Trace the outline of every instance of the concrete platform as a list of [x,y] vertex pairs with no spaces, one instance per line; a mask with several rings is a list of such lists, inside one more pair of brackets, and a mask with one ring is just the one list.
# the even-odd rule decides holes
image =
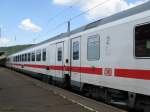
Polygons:
[[73,93],[42,82],[19,73],[10,70],[5,68],[0,68],[0,112],[89,112],[93,111],[98,112],[126,112],[124,111],[107,105],[81,96]]

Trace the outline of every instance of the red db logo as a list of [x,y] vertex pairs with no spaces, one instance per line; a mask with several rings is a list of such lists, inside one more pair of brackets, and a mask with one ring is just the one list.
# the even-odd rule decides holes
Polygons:
[[112,76],[112,68],[104,68],[104,75],[107,76]]

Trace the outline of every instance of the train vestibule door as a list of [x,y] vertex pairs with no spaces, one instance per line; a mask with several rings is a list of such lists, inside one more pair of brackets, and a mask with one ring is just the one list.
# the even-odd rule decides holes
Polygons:
[[51,44],[49,47],[49,55],[48,53],[49,59],[48,57],[49,62],[48,63],[50,64],[48,64],[50,67],[49,66],[50,70],[48,72],[48,74],[54,78],[55,76],[55,69],[53,67],[55,66],[56,62],[56,44]]
[[57,43],[56,46],[56,64],[55,68],[56,72],[55,71],[56,78],[57,80],[62,81],[63,81],[64,75],[63,76],[64,69],[63,71],[64,66],[63,68],[64,62],[64,42],[59,42],[61,43]]
[[81,85],[81,81],[80,83],[81,79],[81,73],[80,72],[81,68],[81,64],[80,60],[81,62],[80,52],[81,48],[80,47],[80,37],[75,37],[77,38],[73,38],[71,41],[71,85],[73,85],[77,87],[80,87]]

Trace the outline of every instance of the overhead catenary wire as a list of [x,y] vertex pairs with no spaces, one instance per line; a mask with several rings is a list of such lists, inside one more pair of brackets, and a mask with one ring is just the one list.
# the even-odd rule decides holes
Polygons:
[[[66,22],[63,22],[59,24],[51,29],[49,29],[43,36],[42,34],[43,38],[45,36],[51,31],[51,32],[54,31],[59,28],[68,23],[68,21],[64,21]],[[34,42],[39,38],[35,38],[34,37],[33,42]],[[39,37],[41,35],[37,36]]]
[[[73,7],[73,5],[82,0],[77,0],[74,2],[70,5],[68,5],[70,6],[66,8],[55,15],[53,17],[49,18],[47,22],[45,23],[47,26],[48,28],[49,23],[53,21],[58,17],[63,14],[67,12],[65,11],[67,11]],[[37,41],[37,37],[38,39],[41,34],[40,34],[34,38],[33,41],[33,43],[36,39]],[[60,23],[61,25],[63,24],[61,23]],[[63,23],[64,23],[64,22],[63,21]],[[57,26],[58,26],[58,25],[57,24]],[[55,29],[55,28],[54,27],[54,29]],[[47,32],[46,33],[47,35]],[[45,35],[45,34],[44,33],[44,35]]]
[[105,4],[106,3],[112,0],[105,0],[105,1],[98,4],[91,8],[87,9],[87,10],[76,15],[69,19],[71,20],[68,21],[71,21],[87,13],[92,10],[93,10],[98,7]]
[[66,8],[58,13],[52,17],[48,19],[47,23],[49,23],[56,19],[57,17],[65,13],[67,12],[65,11],[67,11],[73,7],[74,5],[75,4],[79,2],[80,1],[82,0],[77,0],[74,2]]
[[[112,0],[106,0],[104,1],[99,3],[93,7],[88,9],[87,10],[76,15],[72,17],[67,21],[65,21],[61,23],[55,27],[50,30],[49,30],[44,34],[45,37],[49,32],[50,31],[55,30],[62,25],[68,23],[69,20],[70,22],[75,19],[89,12],[90,11],[95,9],[96,8],[101,6],[110,1]],[[73,6],[73,5],[72,4],[72,6]],[[67,7],[67,9],[68,9],[68,8]],[[42,36],[43,36],[43,35],[42,35]]]

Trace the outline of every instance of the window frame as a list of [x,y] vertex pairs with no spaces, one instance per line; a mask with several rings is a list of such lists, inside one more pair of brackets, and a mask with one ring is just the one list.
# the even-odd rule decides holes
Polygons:
[[148,24],[150,24],[150,20],[149,22],[140,23],[135,25],[133,28],[133,57],[136,59],[150,59],[150,57],[137,57],[135,54],[136,50],[136,46],[135,41],[136,43],[136,36],[135,38],[136,34],[135,36],[136,31],[136,27]]
[[[87,60],[90,61],[96,61],[100,60],[100,56],[101,52],[100,54],[101,49],[100,51],[101,46],[100,48],[101,44],[100,43],[100,35],[99,34],[95,34],[95,35],[88,36],[87,39]],[[88,39],[93,38],[94,38],[97,37],[99,38],[99,47],[98,45],[99,49],[99,57],[96,59],[89,59],[88,56]]]

